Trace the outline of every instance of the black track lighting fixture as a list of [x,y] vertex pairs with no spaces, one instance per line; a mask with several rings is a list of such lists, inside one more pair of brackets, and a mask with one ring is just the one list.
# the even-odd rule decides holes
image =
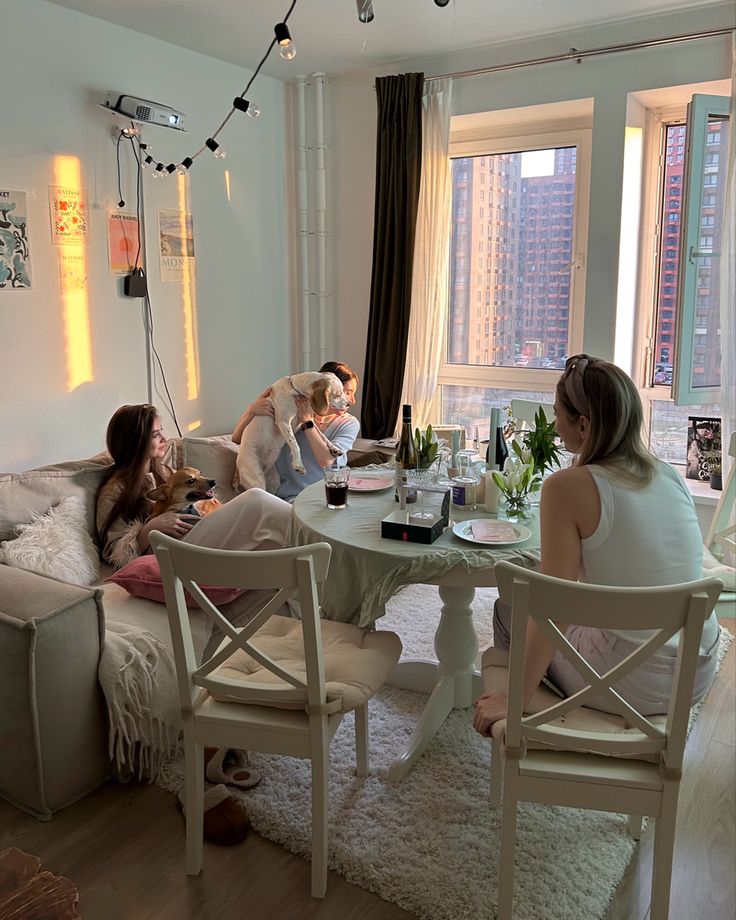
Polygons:
[[374,18],[374,14],[372,4],[372,0],[356,0],[356,2],[358,13],[358,18],[361,23],[370,23]]
[[449,4],[450,0],[434,0],[435,5],[442,8],[446,7]]

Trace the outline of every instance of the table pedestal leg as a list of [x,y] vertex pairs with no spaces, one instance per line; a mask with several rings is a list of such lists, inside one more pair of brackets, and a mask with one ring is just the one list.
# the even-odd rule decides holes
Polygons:
[[394,686],[431,694],[406,748],[392,763],[388,775],[390,781],[397,782],[406,775],[436,733],[452,709],[469,707],[481,691],[481,676],[473,669],[479,646],[472,621],[472,603],[475,592],[473,587],[440,587],[439,591],[443,604],[441,616],[434,642],[438,661],[412,660],[401,662],[393,669],[388,682]]

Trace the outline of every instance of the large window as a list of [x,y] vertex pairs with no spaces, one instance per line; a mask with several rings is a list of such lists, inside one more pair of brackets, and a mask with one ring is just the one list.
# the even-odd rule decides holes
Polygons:
[[691,108],[687,122],[685,108],[654,120],[652,130],[660,133],[652,148],[652,155],[657,154],[660,167],[651,195],[656,196],[656,254],[650,328],[646,335],[643,388],[650,446],[663,460],[684,465],[688,416],[719,416],[720,346],[719,262],[721,229],[724,210],[725,163],[727,159],[727,99],[693,96],[701,102],[694,114]]
[[452,200],[448,323],[446,333],[446,358],[440,375],[442,421],[486,427],[491,406],[507,405],[513,396],[532,398],[539,393],[547,401],[567,356],[580,348],[582,338],[583,274],[589,158],[589,132],[576,131],[505,140],[501,143],[481,142],[454,144],[451,150]]

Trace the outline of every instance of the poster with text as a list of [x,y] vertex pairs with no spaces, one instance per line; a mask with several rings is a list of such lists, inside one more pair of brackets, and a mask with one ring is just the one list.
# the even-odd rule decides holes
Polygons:
[[28,232],[26,192],[0,189],[0,290],[26,290],[32,288],[31,259]]
[[52,242],[56,245],[77,244],[86,244],[88,235],[88,212],[86,198],[86,190],[63,187],[49,186],[49,198],[52,234]]
[[74,294],[86,290],[87,286],[87,257],[84,249],[74,246],[58,250],[61,291],[63,295]]
[[180,281],[193,275],[195,266],[194,251],[193,224],[191,213],[171,210],[158,210],[160,268],[161,282]]
[[139,222],[136,215],[123,212],[108,212],[108,250],[110,271],[117,275],[127,275],[135,268],[136,257],[139,253]]

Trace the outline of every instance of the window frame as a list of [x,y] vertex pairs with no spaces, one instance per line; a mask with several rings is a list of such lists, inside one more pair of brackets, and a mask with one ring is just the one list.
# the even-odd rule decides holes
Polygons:
[[701,224],[704,194],[711,194],[709,185],[704,182],[704,169],[708,164],[708,159],[719,155],[707,152],[710,116],[733,117],[729,97],[694,93],[687,108],[687,139],[683,185],[680,261],[676,318],[672,395],[675,405],[681,406],[714,404],[720,401],[720,386],[692,387],[693,354],[697,330],[697,281],[700,262],[699,255],[703,240],[708,238],[703,231],[713,228]]
[[[518,131],[502,126],[489,127],[481,136],[463,137],[460,132],[451,132],[448,154],[451,159],[548,149],[555,147],[576,147],[576,197],[572,231],[572,245],[573,259],[570,269],[570,291],[568,321],[568,355],[582,350],[585,307],[585,290],[592,137],[592,129],[588,118],[580,125],[580,120],[567,126],[528,122]],[[447,323],[443,331],[442,351],[443,360],[439,370],[437,402],[440,400],[439,388],[444,385],[516,390],[521,391],[553,391],[560,373],[559,369],[537,369],[525,367],[495,367],[487,365],[452,364],[447,361]]]

